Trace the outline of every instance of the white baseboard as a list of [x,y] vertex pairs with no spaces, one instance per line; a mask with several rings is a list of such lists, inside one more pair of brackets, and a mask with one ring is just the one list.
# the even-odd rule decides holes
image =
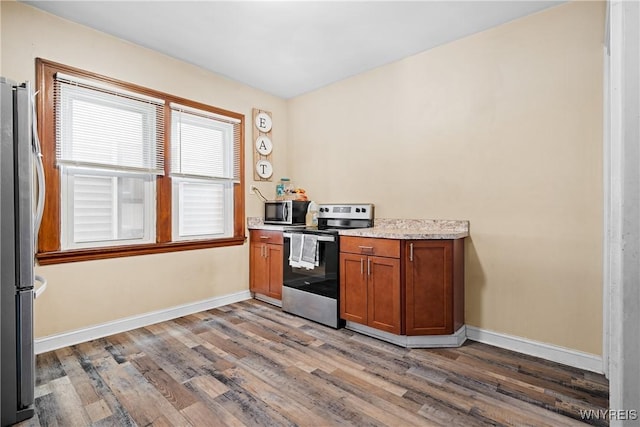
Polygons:
[[467,335],[468,339],[484,343],[498,347],[541,358],[597,373],[603,373],[604,364],[601,356],[596,355],[519,337],[491,331],[467,325]]
[[39,354],[88,341],[119,333],[164,321],[242,301],[253,298],[249,290],[173,307],[166,309],[125,318],[77,330],[35,339],[34,348],[35,354]]

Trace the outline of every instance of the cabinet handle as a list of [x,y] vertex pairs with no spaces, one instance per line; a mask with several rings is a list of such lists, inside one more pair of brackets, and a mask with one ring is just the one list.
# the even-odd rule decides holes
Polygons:
[[266,254],[264,253],[266,253],[265,248],[266,250],[266,246],[263,244],[261,247],[261,256],[264,258],[266,258]]
[[371,274],[371,261],[369,257],[367,260],[367,273],[369,277]]
[[260,239],[268,239],[271,237],[269,236],[260,236]]
[[360,271],[362,276],[364,273],[364,261],[362,257],[360,260],[360,268],[361,266]]
[[360,248],[361,252],[362,253],[369,254],[373,254],[374,250],[374,247],[370,246],[365,246],[359,245],[358,247]]
[[413,248],[413,243],[410,243],[410,257],[409,257],[411,262],[413,262],[414,255],[413,252],[414,246]]

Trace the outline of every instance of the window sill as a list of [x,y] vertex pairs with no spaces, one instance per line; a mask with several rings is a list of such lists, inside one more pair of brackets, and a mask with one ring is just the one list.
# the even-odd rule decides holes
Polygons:
[[197,241],[177,242],[124,246],[62,251],[48,252],[44,252],[38,253],[36,257],[38,261],[39,265],[47,265],[74,262],[105,259],[132,256],[173,252],[180,251],[242,245],[246,240],[246,236],[237,237],[222,239]]

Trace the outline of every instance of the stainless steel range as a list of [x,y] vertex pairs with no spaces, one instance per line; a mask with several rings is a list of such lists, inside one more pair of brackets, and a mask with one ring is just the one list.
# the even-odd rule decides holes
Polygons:
[[284,254],[282,300],[282,310],[334,328],[344,327],[344,322],[339,318],[339,229],[365,228],[374,226],[374,204],[320,204],[318,208],[318,228],[298,228],[284,229]]

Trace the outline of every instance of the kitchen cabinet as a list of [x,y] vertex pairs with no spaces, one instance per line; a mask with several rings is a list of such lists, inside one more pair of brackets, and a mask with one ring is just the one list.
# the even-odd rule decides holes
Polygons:
[[[417,240],[346,236],[340,236],[340,307],[341,319],[405,337],[424,337],[456,334],[464,324],[464,239],[421,239]],[[412,341],[413,345],[429,345],[429,339],[422,341]]]
[[404,283],[405,289],[405,333],[410,336],[423,335],[438,335],[451,334],[458,330],[464,323],[464,248],[462,239],[454,240],[425,240],[405,241],[404,261],[405,271]]
[[340,242],[341,251],[340,256],[340,312],[343,319],[372,327],[389,333],[398,334],[402,333],[402,303],[400,249],[400,241],[391,239],[378,239],[354,237],[341,237]]
[[256,293],[281,301],[281,295],[283,279],[283,236],[281,231],[267,230],[250,230],[250,291]]

